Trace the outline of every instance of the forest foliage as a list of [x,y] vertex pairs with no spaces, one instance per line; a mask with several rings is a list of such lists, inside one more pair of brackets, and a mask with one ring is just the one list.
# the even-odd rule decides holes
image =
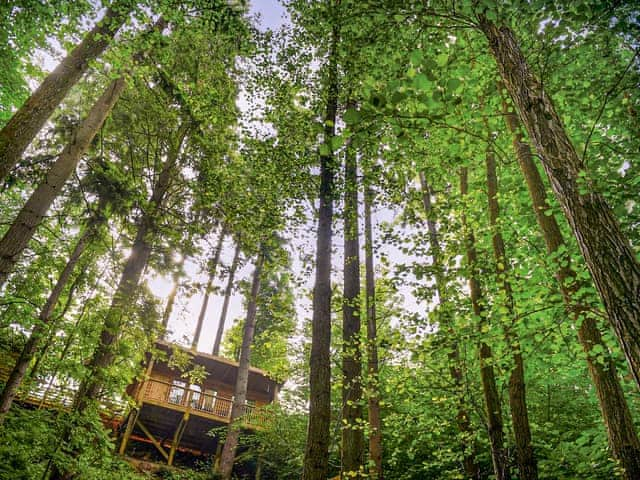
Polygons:
[[[103,425],[101,407],[121,401],[133,407],[125,387],[144,376],[143,359],[158,339],[192,338],[181,320],[180,299],[206,297],[219,306],[226,296],[243,308],[227,319],[221,355],[260,369],[284,386],[264,428],[240,436],[234,474],[242,478],[323,480],[334,477],[398,480],[437,479],[640,479],[640,139],[640,9],[634,1],[464,0],[285,0],[281,25],[261,24],[251,12],[266,8],[267,0],[9,1],[0,5],[0,89],[0,197],[0,372],[3,382],[0,409],[0,479],[147,479],[115,452],[122,431]],[[66,409],[35,408],[22,401],[30,391],[70,390]],[[208,458],[192,470],[162,469],[158,478],[231,478]],[[174,359],[194,385],[203,374],[177,352]],[[73,64],[51,74],[42,57]],[[174,286],[168,298],[153,289],[159,279]],[[203,321],[226,323],[206,310]],[[255,332],[246,333],[254,305]],[[240,355],[249,341],[251,360]],[[63,70],[76,76],[62,84]],[[211,434],[229,436],[232,428]]]

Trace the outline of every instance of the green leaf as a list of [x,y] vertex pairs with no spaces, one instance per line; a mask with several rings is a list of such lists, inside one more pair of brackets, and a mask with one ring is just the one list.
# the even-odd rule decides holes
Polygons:
[[419,89],[422,90],[429,90],[433,87],[431,83],[425,74],[421,73],[415,77],[414,82],[414,86]]
[[329,147],[326,143],[324,143],[320,145],[319,150],[319,154],[322,156],[327,156],[331,155],[331,151]]
[[423,52],[420,50],[414,50],[410,55],[410,60],[413,65],[418,65],[422,62],[423,58]]
[[361,115],[359,111],[355,109],[349,109],[344,113],[343,118],[344,122],[348,125],[354,125],[360,123],[361,119]]
[[395,91],[391,97],[391,103],[396,104],[401,103],[406,97],[407,96],[405,92]]
[[448,55],[443,53],[436,56],[436,64],[440,67],[444,67],[447,65],[448,61]]
[[343,146],[345,141],[343,137],[340,135],[336,135],[338,136],[335,136],[330,139],[331,147],[333,151],[337,150]]
[[447,90],[451,93],[458,91],[462,85],[462,83],[459,79],[453,78],[452,78],[448,80],[447,85]]

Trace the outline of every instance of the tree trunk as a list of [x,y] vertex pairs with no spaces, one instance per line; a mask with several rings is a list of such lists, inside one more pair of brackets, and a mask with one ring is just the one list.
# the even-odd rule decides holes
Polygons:
[[[588,286],[578,279],[569,262],[569,256],[565,255],[562,259],[558,259],[557,279],[568,314],[574,323],[579,326],[578,338],[585,351],[588,369],[596,391],[607,432],[609,445],[613,455],[625,469],[625,478],[628,480],[640,478],[640,444],[629,408],[619,381],[615,365],[603,340],[595,319],[591,316],[589,303],[579,299],[577,292]],[[537,221],[541,229],[549,253],[557,252],[559,248],[565,244],[560,228],[554,216],[544,214],[550,209],[542,179],[534,162],[530,146],[524,141],[517,116],[504,106],[504,114],[506,123],[513,136],[513,142],[517,159],[526,181]],[[590,352],[597,345],[602,359],[598,359]]]
[[468,478],[475,479],[480,479],[480,470],[475,459],[473,436],[473,430],[464,400],[463,387],[464,378],[460,358],[458,342],[455,338],[455,331],[452,327],[450,314],[451,310],[447,296],[447,288],[442,261],[442,254],[436,222],[433,218],[431,199],[432,191],[426,179],[424,172],[420,172],[420,180],[423,193],[423,204],[427,218],[427,225],[430,241],[430,250],[435,271],[435,283],[439,306],[441,312],[440,319],[442,325],[453,340],[448,354],[450,374],[455,386],[458,404],[456,418],[458,428],[462,436],[463,468]]
[[356,153],[352,145],[348,145],[345,157],[344,227],[344,284],[342,308],[343,312],[342,381],[342,425],[341,478],[360,478],[364,473],[364,434],[362,427],[362,364],[360,347],[360,279],[358,193],[357,166]]
[[40,346],[41,340],[45,335],[50,326],[54,310],[64,290],[67,285],[76,266],[100,227],[106,220],[101,213],[102,209],[101,206],[89,221],[84,231],[80,236],[65,266],[61,272],[55,285],[40,312],[36,323],[12,370],[0,396],[0,425],[2,424],[7,413],[10,409],[17,392],[26,374],[28,367]]
[[[493,361],[491,348],[485,341],[481,341],[479,349],[481,380],[486,409],[488,432],[491,448],[491,453],[494,470],[497,480],[508,480],[510,476],[508,458],[504,443],[503,421],[500,401],[493,366]],[[469,272],[468,277],[468,282],[473,312],[479,323],[479,329],[486,324],[486,313],[483,295],[478,277],[477,262],[477,255],[475,247],[475,237],[471,228],[467,225],[466,216],[462,213],[462,222],[466,232],[466,254]],[[462,167],[460,173],[460,192],[462,197],[467,196],[468,190],[467,167]]]
[[4,179],[15,165],[19,162],[25,150],[66,95],[82,76],[89,66],[91,61],[98,57],[107,47],[116,33],[129,16],[129,2],[117,1],[106,11],[105,16],[62,61],[44,80],[38,88],[13,116],[0,132],[0,181]]
[[[154,186],[149,203],[138,223],[138,229],[129,255],[126,262],[110,306],[106,313],[99,340],[92,357],[87,366],[87,372],[79,387],[74,399],[73,410],[77,417],[81,416],[93,402],[97,400],[104,384],[108,378],[108,368],[112,365],[115,358],[114,344],[120,333],[122,321],[136,301],[136,292],[139,281],[151,253],[156,227],[157,216],[162,209],[168,192],[184,140],[189,130],[189,123],[177,127],[175,143],[170,144],[163,167]],[[53,464],[49,480],[62,480],[67,478],[71,473]],[[69,423],[61,434],[61,443],[68,443],[73,431],[73,424]]]
[[209,278],[205,289],[203,301],[197,322],[195,333],[192,342],[191,348],[197,350],[202,328],[206,314],[211,293],[216,274],[217,267],[219,262],[224,239],[227,233],[226,228],[223,226],[220,232],[217,245],[213,257],[209,266]]
[[21,254],[34,234],[36,229],[44,217],[53,202],[61,192],[67,180],[74,171],[80,159],[89,147],[92,140],[117,101],[126,84],[125,79],[121,77],[111,82],[106,90],[93,106],[86,117],[75,131],[72,139],[49,170],[44,180],[31,195],[0,242],[0,287],[4,284],[12,271]]
[[[510,327],[505,327],[506,342],[511,350],[514,364],[509,380],[509,401],[515,441],[516,458],[521,480],[537,480],[538,476],[537,462],[534,454],[526,400],[526,389],[524,363],[517,335]],[[498,178],[497,177],[495,155],[490,140],[486,154],[486,164],[488,207],[490,224],[492,229],[492,242],[496,264],[496,273],[497,279],[503,290],[505,307],[508,313],[508,320],[516,321],[516,315],[512,289],[508,278],[509,266],[504,242],[499,224]]]
[[245,413],[245,409],[250,363],[251,349],[255,330],[258,294],[260,289],[260,278],[264,261],[264,254],[262,250],[258,255],[252,281],[251,295],[247,310],[247,314],[244,326],[242,343],[239,362],[230,422],[227,431],[227,437],[222,452],[220,462],[220,473],[223,480],[230,480],[234,462],[236,449],[240,433],[240,425],[238,421]]
[[367,328],[367,364],[369,396],[368,400],[369,438],[369,454],[370,462],[369,475],[372,480],[383,480],[382,457],[382,429],[380,409],[379,386],[379,369],[377,339],[376,301],[375,290],[375,275],[373,253],[373,236],[371,206],[373,197],[373,191],[367,186],[364,195],[365,251],[365,281]]
[[[312,338],[311,348],[309,382],[310,386],[309,419],[302,476],[302,480],[326,480],[328,473],[328,463],[330,435],[331,403],[331,369],[330,354],[331,332],[331,258],[333,212],[334,154],[320,155],[320,182],[315,283],[313,295]],[[332,44],[329,62],[329,81],[325,120],[324,144],[330,148],[331,140],[334,136],[338,97],[337,45],[338,39],[338,29],[334,27],[332,33]]]
[[236,242],[236,245],[233,259],[229,270],[227,284],[225,291],[223,305],[212,351],[212,355],[218,356],[222,339],[227,314],[231,295],[233,289],[235,273],[239,264],[240,252],[240,244]]
[[636,382],[640,387],[640,265],[627,239],[602,194],[596,192],[588,176],[583,160],[579,158],[546,91],[530,69],[513,33],[508,27],[499,27],[481,15],[479,26],[486,37],[504,83],[537,150],[554,192],[570,225],[606,310],[609,318]]

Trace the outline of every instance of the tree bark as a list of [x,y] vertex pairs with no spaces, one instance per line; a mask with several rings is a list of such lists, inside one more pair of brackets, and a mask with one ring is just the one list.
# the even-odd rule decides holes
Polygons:
[[226,228],[223,226],[220,232],[217,245],[210,265],[209,266],[209,278],[205,289],[203,301],[198,318],[194,336],[192,342],[191,348],[197,350],[202,328],[206,314],[216,274],[217,267],[219,262],[224,239],[227,233]]
[[636,382],[640,387],[640,264],[637,260],[628,240],[605,200],[589,180],[585,166],[571,142],[548,94],[529,67],[512,30],[503,26],[499,27],[481,15],[478,26],[487,38],[504,84],[537,151],[555,194],[571,227],[609,318]]
[[251,348],[254,336],[256,321],[257,303],[260,286],[260,278],[264,261],[264,254],[262,250],[258,255],[253,275],[250,301],[248,305],[246,318],[244,326],[242,343],[239,361],[237,377],[234,394],[234,400],[231,412],[231,419],[227,431],[227,437],[223,447],[220,462],[220,472],[222,480],[230,480],[232,472],[240,431],[240,425],[238,421],[245,414],[245,408],[250,364]]
[[50,326],[54,311],[62,294],[83,254],[91,243],[100,227],[106,220],[99,207],[97,211],[88,222],[83,232],[80,236],[65,266],[61,272],[55,285],[40,312],[36,323],[12,370],[0,396],[0,425],[2,424],[7,413],[10,409],[19,388],[23,381],[29,366]]
[[[331,152],[329,155],[320,155],[320,181],[315,281],[313,298],[312,334],[309,381],[310,386],[309,419],[302,476],[302,480],[326,480],[328,473],[328,463],[330,435],[331,403],[331,369],[330,354],[331,332],[331,256],[333,209],[334,156]],[[337,45],[338,39],[338,28],[334,27],[332,33],[332,45],[329,62],[329,81],[325,120],[324,143],[330,147],[330,141],[334,136],[338,97]]]
[[480,470],[476,462],[473,443],[473,429],[464,400],[463,388],[464,378],[460,358],[459,347],[451,321],[449,301],[447,297],[447,288],[442,259],[442,249],[440,244],[437,226],[433,216],[433,210],[431,202],[432,190],[426,179],[424,172],[419,173],[423,195],[423,204],[427,218],[427,226],[429,234],[430,250],[435,271],[435,283],[439,306],[441,323],[452,339],[448,356],[450,366],[449,371],[455,386],[458,404],[456,419],[458,428],[462,436],[461,450],[463,454],[463,468],[468,478],[475,479],[480,479]]
[[349,144],[345,157],[344,227],[344,261],[343,272],[344,276],[342,309],[343,314],[342,381],[342,425],[341,478],[360,478],[364,473],[364,436],[362,418],[362,367],[360,339],[361,322],[360,317],[360,254],[359,232],[357,163],[355,149]]
[[[509,379],[509,401],[515,441],[516,458],[521,480],[537,480],[538,476],[537,462],[534,454],[526,400],[526,388],[524,366],[524,362],[517,335],[510,327],[505,327],[506,341],[511,350],[514,364]],[[492,231],[492,242],[496,264],[496,276],[504,295],[504,303],[510,320],[516,321],[516,314],[512,288],[508,278],[509,270],[509,264],[506,254],[506,250],[499,223],[500,208],[498,198],[498,183],[495,154],[489,140],[486,156],[486,166],[488,205],[489,218]]]
[[44,180],[31,195],[0,242],[0,287],[5,283],[22,253],[53,202],[61,192],[66,182],[75,169],[82,156],[89,147],[92,140],[117,101],[126,84],[125,79],[121,77],[111,82],[109,86],[93,106],[85,118],[74,133],[73,138],[49,170]]
[[[490,347],[485,341],[480,341],[479,349],[481,380],[486,409],[488,433],[491,446],[491,453],[494,470],[497,480],[510,480],[508,457],[505,447],[501,404],[498,392],[493,365],[492,351]],[[466,232],[466,253],[468,268],[468,282],[473,312],[479,323],[480,330],[486,323],[486,311],[484,305],[485,301],[478,277],[477,262],[477,253],[475,247],[475,236],[472,230],[466,223],[466,214],[462,213],[462,222]],[[460,171],[460,193],[463,198],[468,194],[468,187],[467,168],[463,167]]]
[[[589,302],[579,299],[578,292],[588,286],[578,279],[569,262],[570,256],[566,255],[558,261],[556,276],[569,317],[578,327],[578,338],[586,354],[588,370],[595,388],[606,429],[610,448],[613,456],[625,470],[624,478],[628,480],[640,478],[640,444],[630,411],[617,375],[617,370],[601,334],[596,321],[591,315]],[[542,232],[549,253],[556,253],[565,243],[559,226],[554,215],[545,215],[550,209],[546,196],[545,186],[533,159],[533,155],[520,130],[520,124],[515,113],[509,112],[505,103],[504,114],[506,123],[513,136],[513,143],[519,165],[525,178],[536,218]],[[601,360],[592,354],[592,350],[596,346],[601,351]]]
[[106,48],[112,40],[116,33],[128,18],[130,9],[128,1],[116,1],[106,12],[104,17],[44,80],[38,88],[9,121],[0,132],[0,180],[3,180],[20,160],[25,150],[69,91],[83,75],[89,66],[91,61],[98,57]]
[[369,438],[369,456],[371,464],[369,470],[371,480],[383,480],[382,457],[383,453],[382,442],[382,430],[379,391],[379,373],[376,308],[375,281],[375,275],[373,253],[373,235],[371,207],[373,196],[372,190],[366,185],[364,196],[365,252],[365,298],[367,321],[367,364],[369,396],[368,400]]
[[235,273],[238,267],[241,249],[239,243],[236,243],[236,245],[233,259],[229,270],[227,284],[225,290],[224,299],[219,322],[213,347],[212,354],[218,356],[224,330],[231,294],[233,289]]

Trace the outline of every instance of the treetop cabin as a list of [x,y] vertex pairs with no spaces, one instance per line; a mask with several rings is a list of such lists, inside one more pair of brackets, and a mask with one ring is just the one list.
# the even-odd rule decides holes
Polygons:
[[[217,436],[209,433],[216,428],[228,425],[230,421],[234,390],[239,365],[234,361],[202,352],[198,352],[163,341],[157,341],[156,346],[160,355],[146,354],[144,377],[127,387],[127,394],[134,399],[135,405],[124,420],[120,428],[119,450],[121,454],[128,454],[135,457],[143,450],[149,456],[149,444],[171,466],[177,453],[196,455],[220,454],[222,445]],[[265,415],[261,407],[276,401],[281,385],[268,377],[266,373],[256,368],[250,368],[245,413],[242,419],[242,427],[250,430],[258,428],[265,422]],[[191,371],[186,373],[176,363],[176,358],[188,354]]]
[[[196,456],[213,455],[219,456],[223,444],[212,430],[229,425],[238,366],[235,361],[194,350],[164,341],[156,341],[156,351],[145,355],[143,376],[127,387],[126,396],[133,400],[133,405],[127,412],[125,399],[121,397],[101,400],[101,413],[104,423],[118,433],[119,454],[172,464],[177,455],[182,456],[187,464]],[[246,405],[241,425],[246,431],[259,428],[265,423],[266,413],[260,408],[276,401],[281,384],[269,378],[264,371],[251,367],[249,373]],[[75,383],[64,383],[55,378],[46,377],[19,395],[19,402],[31,408],[66,409],[71,407],[77,386]],[[16,357],[15,352],[6,351],[0,363],[0,382],[5,382]]]

